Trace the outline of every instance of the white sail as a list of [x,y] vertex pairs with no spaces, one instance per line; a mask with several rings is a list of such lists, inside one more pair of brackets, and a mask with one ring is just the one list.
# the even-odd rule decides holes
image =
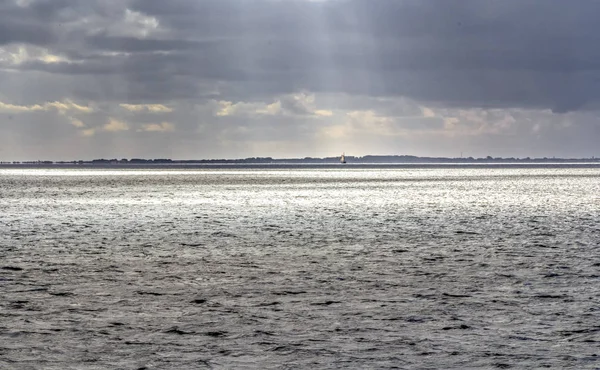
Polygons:
[[344,152],[341,156],[340,161],[342,163],[346,163],[345,157],[345,153]]

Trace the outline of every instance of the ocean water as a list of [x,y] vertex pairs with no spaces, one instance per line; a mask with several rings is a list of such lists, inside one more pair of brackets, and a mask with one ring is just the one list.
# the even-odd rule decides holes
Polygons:
[[140,170],[0,169],[0,369],[61,369],[336,368],[411,369],[522,368],[600,369],[600,168],[510,168],[453,167],[449,168],[354,168],[350,166],[341,168]]

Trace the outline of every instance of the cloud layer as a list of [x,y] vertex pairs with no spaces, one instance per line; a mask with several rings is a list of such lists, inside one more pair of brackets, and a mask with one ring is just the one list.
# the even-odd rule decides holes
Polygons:
[[0,145],[0,159],[61,158],[107,156],[173,156],[188,158],[212,157],[333,155],[340,151],[359,154],[378,153],[430,155],[522,155],[597,156],[591,137],[599,137],[600,50],[595,43],[600,5],[597,1],[525,0],[402,1],[392,0],[203,0],[0,0]]

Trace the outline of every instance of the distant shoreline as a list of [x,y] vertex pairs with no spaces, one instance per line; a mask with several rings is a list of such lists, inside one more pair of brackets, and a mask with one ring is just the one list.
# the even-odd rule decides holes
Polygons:
[[47,163],[0,163],[0,169],[47,169],[116,170],[120,169],[139,170],[149,169],[162,170],[223,169],[348,169],[381,169],[458,168],[600,168],[600,161],[546,162],[535,162],[444,162],[382,163],[352,162],[344,164],[336,163],[279,162],[271,163],[253,163],[225,162],[203,163],[199,162],[185,163],[178,162],[166,163],[157,163],[153,162],[143,163],[93,163],[89,162],[79,163],[65,162]]
[[0,161],[0,166],[4,167],[27,166],[25,167],[40,166],[45,167],[50,166],[99,167],[114,166],[119,167],[124,166],[136,168],[142,166],[186,166],[237,165],[330,165],[335,164],[340,165],[426,165],[437,164],[460,165],[479,165],[484,164],[489,165],[500,164],[504,165],[521,164],[600,164],[600,158],[550,158],[546,157],[540,158],[507,158],[486,156],[479,158],[467,157],[463,158],[435,157],[422,157],[407,155],[367,155],[361,157],[345,156],[346,164],[340,164],[340,157],[314,158],[310,157],[300,158],[285,158],[255,157],[240,159],[212,159],[190,160],[123,158],[84,160],[60,161],[41,160],[35,161]]

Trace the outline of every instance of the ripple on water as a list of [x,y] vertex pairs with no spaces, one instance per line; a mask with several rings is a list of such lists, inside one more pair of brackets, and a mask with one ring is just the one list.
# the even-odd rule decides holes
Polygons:
[[234,367],[289,368],[599,368],[600,317],[597,255],[600,241],[597,195],[600,190],[600,171],[586,168],[500,169],[442,169],[314,170],[91,171],[14,173],[0,169],[0,333],[0,368],[132,368],[137,369]]

